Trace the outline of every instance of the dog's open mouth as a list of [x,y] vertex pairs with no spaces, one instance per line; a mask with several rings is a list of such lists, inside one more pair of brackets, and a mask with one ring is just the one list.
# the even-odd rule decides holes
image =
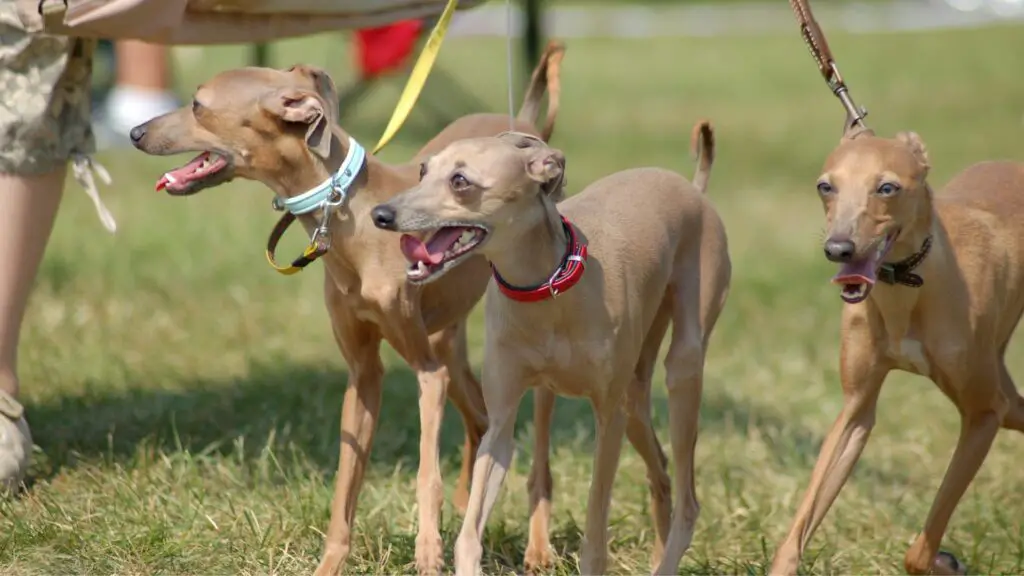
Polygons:
[[453,225],[439,228],[427,237],[425,241],[408,234],[403,234],[400,241],[402,252],[410,264],[406,271],[407,279],[414,283],[422,283],[440,276],[441,273],[456,265],[482,244],[487,235],[487,229],[473,225]]
[[219,184],[230,179],[230,164],[227,158],[215,152],[205,151],[183,166],[165,173],[158,181],[156,185],[156,191],[166,190],[171,195],[186,195],[195,193],[205,188]]
[[869,253],[860,259],[842,264],[837,274],[832,278],[832,282],[841,286],[841,298],[847,303],[854,304],[864,301],[868,296],[873,286],[877,281],[877,273],[900,231],[894,230],[883,236]]

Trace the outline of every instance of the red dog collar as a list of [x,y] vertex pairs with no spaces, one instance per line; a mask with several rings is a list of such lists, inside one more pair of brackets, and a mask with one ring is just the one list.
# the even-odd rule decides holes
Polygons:
[[552,298],[568,290],[578,283],[584,274],[587,257],[587,245],[578,241],[575,230],[568,220],[562,215],[561,220],[567,236],[567,245],[565,254],[561,262],[547,282],[540,285],[531,287],[516,287],[506,282],[492,264],[491,268],[493,276],[501,293],[510,299],[521,302],[537,302]]

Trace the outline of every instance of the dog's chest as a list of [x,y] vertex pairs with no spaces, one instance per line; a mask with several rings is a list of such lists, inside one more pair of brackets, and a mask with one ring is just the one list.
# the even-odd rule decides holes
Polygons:
[[887,349],[887,356],[894,364],[897,369],[928,377],[931,372],[931,364],[926,353],[923,343],[915,338],[906,337],[890,340]]
[[614,365],[614,346],[609,338],[589,339],[551,332],[544,337],[536,339],[532,346],[520,347],[516,352],[532,374],[540,380],[547,387],[558,394],[577,397],[588,397],[592,395],[595,387],[602,386],[612,373]]

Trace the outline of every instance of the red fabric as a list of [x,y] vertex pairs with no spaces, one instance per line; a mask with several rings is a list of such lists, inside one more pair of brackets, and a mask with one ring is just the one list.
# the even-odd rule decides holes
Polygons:
[[401,21],[388,25],[357,30],[355,36],[356,64],[363,78],[368,79],[394,70],[400,67],[413,52],[423,25],[421,20],[414,19]]

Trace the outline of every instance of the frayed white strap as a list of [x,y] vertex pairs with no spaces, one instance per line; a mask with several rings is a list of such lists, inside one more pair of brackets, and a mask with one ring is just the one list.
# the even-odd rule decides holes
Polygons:
[[109,232],[114,233],[117,227],[116,222],[112,214],[105,205],[100,197],[93,175],[94,170],[104,184],[110,185],[112,181],[108,171],[104,167],[89,156],[84,154],[76,153],[72,155],[72,166],[75,179],[83,188],[92,201],[102,224]]

